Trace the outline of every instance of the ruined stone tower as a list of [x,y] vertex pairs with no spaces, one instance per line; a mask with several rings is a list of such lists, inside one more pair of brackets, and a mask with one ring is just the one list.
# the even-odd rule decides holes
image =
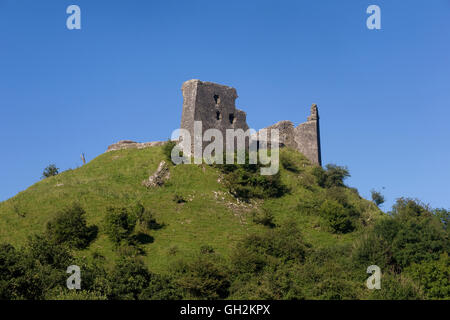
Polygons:
[[[192,137],[194,136],[194,121],[202,121],[202,128],[203,132],[208,129],[219,129],[225,138],[227,129],[239,129],[248,130],[248,126],[246,122],[246,113],[236,108],[235,101],[238,96],[234,88],[210,82],[203,82],[199,80],[189,80],[182,84],[183,102],[183,106],[181,124],[181,128],[189,131]],[[320,141],[319,118],[317,105],[313,104],[311,108],[311,113],[306,122],[302,123],[295,127],[291,121],[281,121],[265,129],[279,129],[279,142],[281,146],[285,146],[293,148],[301,152],[314,164],[321,165],[321,152]],[[203,146],[209,145],[209,142],[203,142]]]
[[280,144],[297,150],[306,156],[313,164],[322,166],[321,155],[320,134],[318,108],[316,104],[313,104],[311,108],[311,113],[306,122],[299,124],[296,128],[291,121],[281,121],[265,129],[279,129],[279,140]]
[[[188,130],[193,138],[194,136],[194,121],[201,121],[203,133],[209,129],[217,129],[222,132],[224,138],[228,129],[239,129],[248,130],[248,126],[246,122],[246,113],[235,108],[235,101],[238,96],[234,88],[209,82],[203,82],[199,80],[189,80],[182,84],[183,104],[181,124],[180,128]],[[203,142],[204,147],[210,142]]]

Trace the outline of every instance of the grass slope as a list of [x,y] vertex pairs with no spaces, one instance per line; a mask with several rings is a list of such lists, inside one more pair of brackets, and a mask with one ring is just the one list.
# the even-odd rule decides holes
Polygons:
[[[146,253],[144,259],[151,271],[162,273],[166,272],[172,263],[179,258],[189,259],[197,253],[202,245],[211,245],[217,253],[227,258],[236,242],[244,236],[263,227],[253,222],[251,216],[251,210],[270,209],[273,213],[277,224],[292,218],[296,220],[306,241],[317,247],[329,247],[341,243],[350,243],[365,230],[363,226],[354,232],[343,235],[333,234],[320,225],[320,216],[301,213],[298,209],[299,204],[323,197],[326,191],[318,186],[311,172],[312,168],[301,154],[293,150],[283,149],[282,156],[289,156],[300,170],[296,173],[280,167],[283,182],[290,187],[290,192],[281,198],[253,201],[249,204],[240,202],[230,195],[221,181],[221,174],[218,169],[207,165],[190,165],[170,166],[170,181],[160,188],[147,189],[140,183],[154,172],[164,157],[161,146],[138,150],[134,149],[115,151],[103,154],[80,168],[63,172],[56,176],[42,180],[9,200],[0,203],[0,241],[22,246],[30,234],[42,234],[48,221],[52,219],[58,210],[77,202],[86,210],[88,225],[95,224],[101,228],[96,240],[85,250],[77,251],[76,255],[89,259],[94,252],[103,255],[109,261],[113,262],[118,255],[103,230],[103,221],[108,205],[127,205],[134,201],[139,201],[153,212],[158,222],[164,225],[162,229],[151,231],[152,241],[144,245]],[[383,214],[372,202],[362,199],[354,189],[346,189],[347,196],[352,205],[360,209],[362,225],[370,224]],[[180,204],[173,200],[175,194],[181,195],[188,202]]]

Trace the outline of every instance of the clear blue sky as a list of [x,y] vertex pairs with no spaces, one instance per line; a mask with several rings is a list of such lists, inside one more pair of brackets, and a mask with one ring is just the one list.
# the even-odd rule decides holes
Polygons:
[[[416,197],[436,207],[450,208],[450,127],[450,0],[414,1],[337,1],[331,0],[279,1],[209,0],[171,1],[0,0],[0,117],[1,121],[0,200],[5,200],[39,180],[44,167],[53,162],[63,170],[81,165],[80,154],[84,151],[89,161],[104,152],[108,145],[122,139],[141,141],[164,140],[179,126],[182,106],[181,83],[193,78],[235,86],[239,95],[237,106],[247,112],[248,124],[256,130],[282,120],[292,120],[297,124],[306,120],[311,103],[318,103],[321,119],[323,162],[347,165],[352,175],[347,183],[358,188],[362,196],[369,197],[371,188],[382,190],[387,198],[386,209],[400,196]],[[66,8],[71,4],[80,5],[82,12],[82,29],[70,31],[66,28]],[[379,5],[382,13],[382,30],[368,30],[366,8],[371,4]]]

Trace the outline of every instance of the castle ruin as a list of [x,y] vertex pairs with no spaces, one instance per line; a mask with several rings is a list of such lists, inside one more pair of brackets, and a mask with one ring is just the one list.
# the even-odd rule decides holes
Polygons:
[[[181,124],[180,128],[189,131],[192,137],[194,136],[194,121],[201,121],[203,132],[209,129],[217,129],[222,132],[224,138],[227,129],[241,129],[245,131],[249,128],[246,121],[246,113],[236,108],[235,101],[238,96],[235,88],[230,87],[210,82],[205,82],[198,80],[189,80],[182,84],[183,102],[183,106]],[[313,164],[321,165],[320,133],[319,126],[319,118],[317,105],[314,104],[311,108],[311,114],[305,123],[301,123],[296,128],[291,121],[281,121],[265,129],[279,129],[279,146],[286,146],[297,150],[304,154]],[[208,143],[203,142],[203,146]]]
[[[227,129],[241,129],[246,132],[249,128],[246,121],[246,113],[236,108],[235,101],[238,96],[235,88],[210,82],[204,82],[196,79],[184,82],[182,86],[183,104],[181,123],[180,128],[189,131],[191,137],[194,137],[194,121],[202,121],[202,132],[211,129],[218,129],[225,138]],[[296,126],[290,121],[281,121],[264,129],[277,129],[279,130],[279,143],[281,147],[285,146],[298,150],[308,158],[313,164],[321,166],[321,155],[319,121],[319,117],[317,105],[313,104],[311,108],[311,113],[306,122],[300,124]],[[127,140],[122,140],[115,144],[109,146],[107,151],[134,148],[140,149],[164,144],[164,142],[155,142],[139,143]],[[203,148],[210,143],[203,141]],[[270,142],[270,130],[269,131],[268,140]]]

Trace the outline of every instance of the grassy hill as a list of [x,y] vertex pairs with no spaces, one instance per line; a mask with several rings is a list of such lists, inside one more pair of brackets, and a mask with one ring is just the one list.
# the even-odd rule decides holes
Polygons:
[[[255,200],[250,203],[239,201],[230,194],[225,186],[220,182],[221,172],[212,166],[204,165],[183,165],[170,167],[171,178],[164,187],[147,189],[140,183],[154,172],[164,157],[161,146],[138,150],[134,149],[120,150],[106,153],[99,156],[84,166],[77,169],[63,172],[56,176],[42,180],[14,197],[0,204],[0,215],[3,226],[0,231],[0,242],[7,242],[16,245],[23,245],[30,234],[43,232],[48,221],[52,219],[59,210],[77,202],[86,210],[88,224],[100,225],[100,233],[97,240],[85,251],[77,253],[88,256],[92,252],[100,253],[109,259],[115,259],[115,249],[101,229],[107,206],[123,206],[137,200],[154,212],[155,217],[164,227],[152,232],[153,242],[144,245],[147,254],[143,259],[153,271],[164,272],[170,263],[180,257],[192,257],[202,245],[210,245],[219,253],[226,257],[237,241],[250,232],[264,227],[252,222],[251,211],[269,207],[275,217],[275,223],[280,223],[289,216],[297,221],[307,241],[318,246],[333,245],[337,242],[352,242],[355,234],[335,235],[320,227],[319,217],[311,215],[306,216],[301,214],[297,207],[303,198],[310,198],[323,191],[314,182],[310,167],[302,167],[308,162],[301,154],[291,150],[282,150],[293,156],[296,165],[303,170],[299,174],[280,168],[283,181],[290,187],[291,191],[282,197],[265,201]],[[369,221],[382,214],[374,204],[359,197],[355,190],[347,189],[351,202],[363,209],[363,219]],[[179,195],[185,199],[186,203],[176,203],[173,195]],[[169,253],[177,251],[176,256]]]
[[[330,166],[326,170],[311,165],[303,155],[291,149],[281,149],[279,180],[285,191],[277,196],[261,196],[240,199],[232,195],[232,184],[242,180],[249,173],[240,167],[233,176],[222,167],[206,165],[169,165],[170,178],[162,187],[148,188],[142,185],[142,181],[154,173],[161,161],[166,159],[163,146],[142,149],[118,150],[102,154],[84,166],[42,180],[9,200],[0,203],[0,243],[8,243],[23,252],[23,260],[11,262],[11,247],[4,246],[0,252],[0,262],[16,265],[31,263],[47,274],[41,256],[46,244],[32,245],[29,237],[45,234],[49,222],[54,221],[63,210],[78,204],[85,210],[87,225],[98,226],[98,234],[86,249],[70,249],[70,254],[81,263],[97,265],[100,257],[105,270],[103,283],[91,286],[88,292],[95,291],[94,297],[123,298],[181,297],[186,298],[296,298],[345,299],[373,297],[365,287],[366,269],[369,264],[377,264],[389,271],[387,289],[381,294],[381,298],[411,298],[424,297],[423,288],[436,281],[430,278],[421,288],[410,284],[408,275],[420,274],[417,263],[431,260],[429,267],[441,270],[443,279],[448,278],[448,256],[439,256],[448,252],[448,230],[435,217],[435,212],[410,200],[398,203],[392,218],[381,212],[375,204],[360,197],[357,190],[343,185],[346,169]],[[139,241],[139,263],[122,264],[124,252],[111,241],[104,223],[108,208],[128,207],[139,202],[153,215],[160,227],[149,231]],[[8,294],[16,286],[12,266],[0,280],[0,297],[42,297],[42,294]],[[124,272],[134,279],[143,272],[143,281],[139,288],[130,292],[131,283],[125,282],[121,288],[114,287],[117,280],[124,281]],[[449,297],[450,285],[439,282],[438,291],[431,298]],[[155,284],[147,270],[167,278],[143,295],[144,289]],[[67,294],[61,286],[56,292],[44,293],[46,298],[65,298]],[[161,288],[173,287],[182,293],[159,295]],[[206,256],[198,253],[205,249],[215,254]],[[65,279],[64,273],[57,277]],[[39,254],[32,253],[40,248]],[[402,272],[411,268],[410,273]],[[445,210],[439,214],[448,214]]]

